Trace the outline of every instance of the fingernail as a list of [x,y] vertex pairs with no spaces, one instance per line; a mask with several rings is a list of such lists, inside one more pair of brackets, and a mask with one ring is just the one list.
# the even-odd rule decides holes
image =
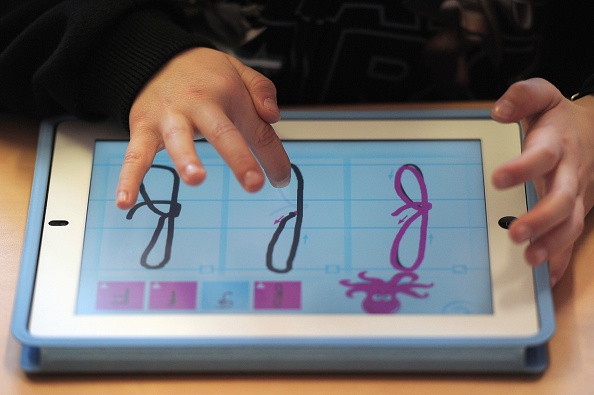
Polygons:
[[127,202],[128,198],[128,193],[125,191],[119,191],[116,196],[116,202]]
[[197,166],[194,164],[188,164],[185,169],[186,174],[188,175],[192,175],[198,173],[198,166]]
[[530,229],[526,226],[522,225],[517,228],[515,232],[517,236],[518,236],[516,241],[521,242],[529,240],[531,233]]
[[186,176],[194,178],[196,176],[202,176],[205,172],[204,168],[201,167],[195,164],[188,164],[185,169]]
[[496,187],[501,188],[506,188],[512,185],[511,178],[506,174],[501,173],[497,173],[494,178],[494,183]]
[[266,98],[264,101],[264,107],[273,112],[278,113],[280,112],[277,103],[274,99],[270,98]]
[[248,190],[252,191],[260,188],[264,180],[262,175],[255,171],[251,170],[246,173],[244,177],[244,187]]
[[280,181],[276,182],[271,182],[274,187],[277,188],[283,188],[289,185],[291,180],[291,175],[288,176],[288,177]]
[[503,118],[509,118],[513,115],[514,111],[514,107],[511,102],[510,102],[506,100],[501,100],[497,102],[496,101],[494,108],[494,113],[500,117]]

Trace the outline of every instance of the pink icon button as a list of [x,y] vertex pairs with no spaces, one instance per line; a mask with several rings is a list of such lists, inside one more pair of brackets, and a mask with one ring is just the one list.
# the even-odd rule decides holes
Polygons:
[[255,283],[254,309],[301,309],[301,282],[295,281],[275,282],[277,281],[260,281]]
[[149,310],[162,310],[166,309],[177,310],[191,310],[196,308],[197,282],[150,282]]

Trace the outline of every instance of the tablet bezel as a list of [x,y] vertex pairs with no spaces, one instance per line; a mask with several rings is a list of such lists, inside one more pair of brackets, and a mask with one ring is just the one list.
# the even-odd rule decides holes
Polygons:
[[[498,165],[519,155],[521,151],[521,132],[518,124],[502,125],[487,119],[439,119],[425,120],[380,119],[346,120],[329,119],[325,120],[283,120],[274,127],[283,140],[480,140],[482,151],[493,300],[493,314],[485,315],[341,315],[337,314],[295,315],[249,315],[155,314],[75,315],[94,145],[96,140],[124,140],[129,136],[113,124],[92,124],[73,121],[61,123],[57,126],[37,273],[28,330],[35,336],[57,338],[241,338],[249,337],[276,338],[511,338],[535,336],[540,328],[532,269],[523,260],[523,245],[514,245],[496,221],[503,216],[517,216],[526,211],[526,191],[522,186],[499,192],[491,184],[491,174]],[[63,227],[52,227],[47,224],[52,219],[67,219],[70,225]],[[505,256],[514,258],[503,262]]]

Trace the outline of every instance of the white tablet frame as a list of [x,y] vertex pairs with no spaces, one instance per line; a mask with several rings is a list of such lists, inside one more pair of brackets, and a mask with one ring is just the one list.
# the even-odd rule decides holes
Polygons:
[[[335,338],[514,338],[535,336],[540,329],[533,273],[522,257],[525,244],[515,245],[496,221],[503,216],[518,216],[527,211],[525,187],[521,186],[499,191],[491,185],[491,175],[496,167],[521,154],[521,132],[518,124],[503,125],[487,119],[393,120],[285,120],[274,126],[282,140],[481,140],[492,285],[493,314],[481,315],[346,315],[334,314],[264,315],[152,314],[76,315],[76,308],[94,145],[96,140],[125,140],[129,136],[116,125],[105,123],[92,124],[73,121],[63,122],[57,126],[37,272],[29,324],[29,332],[35,336],[51,338],[126,338],[135,339],[172,338],[176,339],[207,338]],[[48,221],[65,218],[70,225],[61,227],[49,226]]]

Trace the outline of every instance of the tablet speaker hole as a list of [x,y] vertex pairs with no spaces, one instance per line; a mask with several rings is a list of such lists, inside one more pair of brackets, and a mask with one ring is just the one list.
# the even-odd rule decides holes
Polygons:
[[51,226],[66,226],[70,223],[66,220],[52,220],[47,223]]
[[504,216],[506,217],[502,217],[498,222],[499,226],[503,228],[504,229],[508,229],[511,224],[516,218],[517,217],[511,216]]

